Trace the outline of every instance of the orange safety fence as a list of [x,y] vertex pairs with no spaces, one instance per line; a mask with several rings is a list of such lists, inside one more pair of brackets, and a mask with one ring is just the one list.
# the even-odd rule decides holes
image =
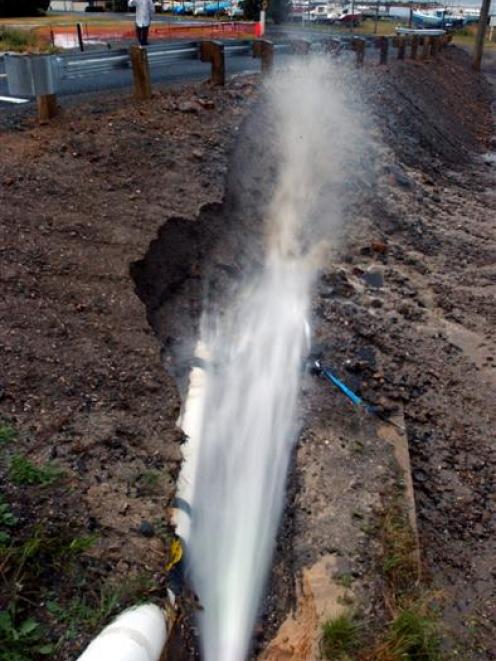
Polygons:
[[[199,39],[233,39],[254,38],[258,37],[258,23],[243,21],[223,21],[214,23],[202,23],[197,25],[157,24],[150,26],[150,40]],[[89,24],[81,23],[83,41],[96,43],[101,42],[135,40],[135,23],[123,23],[119,25],[111,26]],[[56,46],[67,47],[76,47],[78,43],[76,26],[72,27],[62,26],[52,28],[44,27],[36,30],[39,37],[46,41],[52,41]]]

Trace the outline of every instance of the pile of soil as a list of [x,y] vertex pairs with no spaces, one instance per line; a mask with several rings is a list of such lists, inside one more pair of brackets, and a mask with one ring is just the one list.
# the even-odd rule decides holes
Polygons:
[[[44,622],[56,640],[68,628],[46,609],[46,599],[55,595],[62,606],[72,603],[82,575],[104,584],[110,575],[122,583],[144,571],[151,580],[146,596],[161,598],[170,529],[166,516],[179,466],[181,436],[175,426],[180,404],[178,393],[186,368],[173,353],[174,338],[186,328],[192,339],[201,303],[198,264],[216,264],[220,287],[237,273],[232,253],[240,256],[254,216],[245,212],[250,186],[239,198],[240,156],[257,160],[270,190],[271,164],[252,140],[240,140],[231,162],[226,201],[222,207],[229,149],[258,95],[255,78],[242,77],[220,90],[201,85],[156,94],[151,104],[137,106],[120,98],[95,101],[49,126],[33,126],[1,135],[0,200],[2,211],[2,303],[0,416],[19,436],[2,450],[2,489],[20,523],[10,531],[15,543],[25,541],[36,521],[60,535],[96,535],[92,546],[78,557],[79,571],[66,576],[62,565],[52,567],[26,613]],[[384,144],[369,180],[350,187],[345,248],[325,266],[313,302],[315,330],[323,357],[366,398],[390,410],[403,406],[411,452],[425,570],[441,593],[450,649],[445,658],[496,659],[494,613],[496,577],[491,563],[494,547],[494,406],[496,358],[493,334],[496,269],[494,166],[483,160],[492,129],[489,91],[460,51],[450,47],[437,62],[399,63],[354,73],[373,116],[371,130]],[[332,517],[317,530],[311,514],[328,502],[337,509],[332,475],[318,473],[326,451],[314,427],[332,429],[342,465],[356,449],[346,447],[339,424],[357,426],[364,423],[339,394],[309,377],[302,396],[302,430],[291,479],[291,495],[279,539],[286,552],[274,575],[268,601],[274,612],[266,639],[293,603],[293,586],[287,577],[339,544],[346,551],[346,539],[334,541]],[[51,487],[14,486],[8,472],[12,454],[23,453],[36,463],[54,461],[66,471],[63,480]],[[345,571],[374,590],[371,563],[349,553]],[[71,659],[93,632],[88,624],[64,642],[56,658]],[[152,333],[129,273],[129,264],[162,349]],[[236,228],[216,255],[217,240],[229,226]],[[306,483],[305,498],[298,500],[298,487],[315,472],[315,480]],[[369,533],[362,529],[357,548],[366,551]],[[161,357],[172,369],[163,371]]]

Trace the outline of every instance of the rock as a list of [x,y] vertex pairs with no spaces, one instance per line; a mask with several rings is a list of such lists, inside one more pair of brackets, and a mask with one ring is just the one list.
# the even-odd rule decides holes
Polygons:
[[204,109],[211,110],[215,109],[215,104],[212,100],[199,98],[198,102]]
[[150,538],[154,536],[155,534],[155,530],[153,525],[147,521],[145,520],[146,521],[142,521],[138,529],[139,534],[143,535],[145,537]]
[[389,173],[389,179],[391,184],[397,185],[403,188],[409,189],[413,188],[413,183],[412,181],[401,167],[397,165],[390,165],[387,169]]
[[384,280],[382,272],[378,270],[372,269],[371,270],[364,272],[361,277],[368,286],[374,288],[382,288],[384,284]]
[[388,246],[386,242],[378,240],[373,240],[371,243],[371,247],[374,252],[385,255],[388,251]]
[[177,108],[180,112],[192,114],[197,114],[199,111],[201,107],[199,104],[193,101],[188,101],[180,103],[177,107]]

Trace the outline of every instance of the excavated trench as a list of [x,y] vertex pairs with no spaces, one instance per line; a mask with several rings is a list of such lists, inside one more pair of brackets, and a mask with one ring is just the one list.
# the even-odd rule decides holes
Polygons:
[[[263,103],[244,124],[229,159],[230,164],[224,203],[203,206],[196,218],[169,218],[160,229],[143,259],[132,264],[131,273],[136,285],[137,294],[146,306],[148,322],[159,339],[162,363],[175,379],[181,399],[185,399],[189,372],[198,360],[193,354],[199,331],[200,317],[205,310],[222,308],[241,279],[260,269],[263,259],[264,213],[270,198],[276,172],[270,150],[270,124]],[[275,634],[284,616],[295,602],[295,572],[292,545],[294,518],[292,503],[297,490],[295,468],[292,460],[288,477],[286,507],[280,524],[268,590],[260,612],[260,622],[255,631],[254,654]],[[200,658],[193,619],[187,617],[174,634],[178,637],[170,642],[169,655],[175,659]]]
[[[420,513],[420,534],[428,549],[426,562],[439,576],[436,586],[449,585],[455,601],[468,594],[463,581],[473,557],[486,553],[478,536],[469,537],[458,561],[459,577],[446,556],[450,540],[439,540],[437,531],[442,525],[456,540],[460,514],[453,518],[447,497],[441,523],[436,475],[436,455],[444,458],[467,441],[458,437],[452,419],[453,406],[463,406],[464,391],[458,376],[466,371],[466,359],[445,337],[443,293],[457,274],[456,255],[465,254],[476,264],[486,265],[490,247],[475,240],[470,246],[453,234],[449,220],[453,199],[443,198],[439,186],[459,199],[458,215],[468,218],[462,197],[483,193],[483,178],[463,174],[489,123],[487,90],[469,72],[463,57],[452,50],[434,71],[412,65],[390,70],[387,78],[372,71],[359,82],[375,117],[370,130],[380,141],[380,148],[370,150],[349,182],[342,247],[322,268],[311,303],[316,350],[339,371],[349,385],[389,413],[405,408],[407,438],[413,449],[414,484]],[[270,642],[289,613],[298,607],[305,614],[305,586],[301,571],[324,563],[323,577],[342,585],[341,576],[353,586],[336,596],[352,598],[369,623],[385,622],[382,543],[374,531],[390,495],[402,480],[393,448],[382,423],[355,408],[320,379],[305,374],[298,420],[301,435],[291,461],[284,514],[280,525],[268,589],[260,611],[253,651],[255,656]],[[202,311],[211,307],[222,308],[242,276],[259,269],[263,259],[263,221],[278,171],[270,148],[276,132],[262,104],[246,120],[231,154],[224,202],[203,207],[196,218],[169,218],[162,226],[143,259],[130,267],[138,295],[146,307],[148,321],[158,338],[163,366],[175,377],[179,393],[184,398]],[[189,614],[176,630],[170,653],[175,660],[199,658],[191,601],[184,606]],[[308,641],[294,632],[290,631],[262,659],[312,659]],[[463,78],[466,109],[457,107],[453,118],[446,113],[453,104],[450,76]],[[463,639],[459,615],[447,608],[449,620]],[[433,363],[437,381],[427,379],[421,367]],[[468,316],[473,298],[456,302]],[[471,125],[468,106],[480,120],[478,127]],[[428,438],[429,452],[418,446],[421,437]],[[474,455],[483,451],[470,441],[469,448]],[[487,420],[476,433],[485,438]],[[474,404],[484,410],[484,400]],[[309,621],[316,627],[313,611]]]

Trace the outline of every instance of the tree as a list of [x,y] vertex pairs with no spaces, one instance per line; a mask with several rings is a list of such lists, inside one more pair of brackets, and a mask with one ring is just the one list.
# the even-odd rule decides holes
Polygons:
[[106,8],[108,11],[121,12],[128,12],[128,0],[106,0]]
[[[287,19],[291,5],[291,0],[268,0],[267,17],[273,20],[274,23],[279,24]],[[244,17],[249,20],[259,21],[260,16],[260,11],[262,7],[262,0],[243,0],[242,5],[244,13]]]
[[289,14],[291,6],[291,0],[269,0],[267,16],[272,19],[275,24],[279,24],[285,21]]
[[243,7],[244,17],[248,20],[258,21],[260,16],[261,4],[261,0],[244,0],[239,4]]
[[50,0],[0,0],[0,17],[13,16],[25,16],[36,15],[41,12],[48,10]]

